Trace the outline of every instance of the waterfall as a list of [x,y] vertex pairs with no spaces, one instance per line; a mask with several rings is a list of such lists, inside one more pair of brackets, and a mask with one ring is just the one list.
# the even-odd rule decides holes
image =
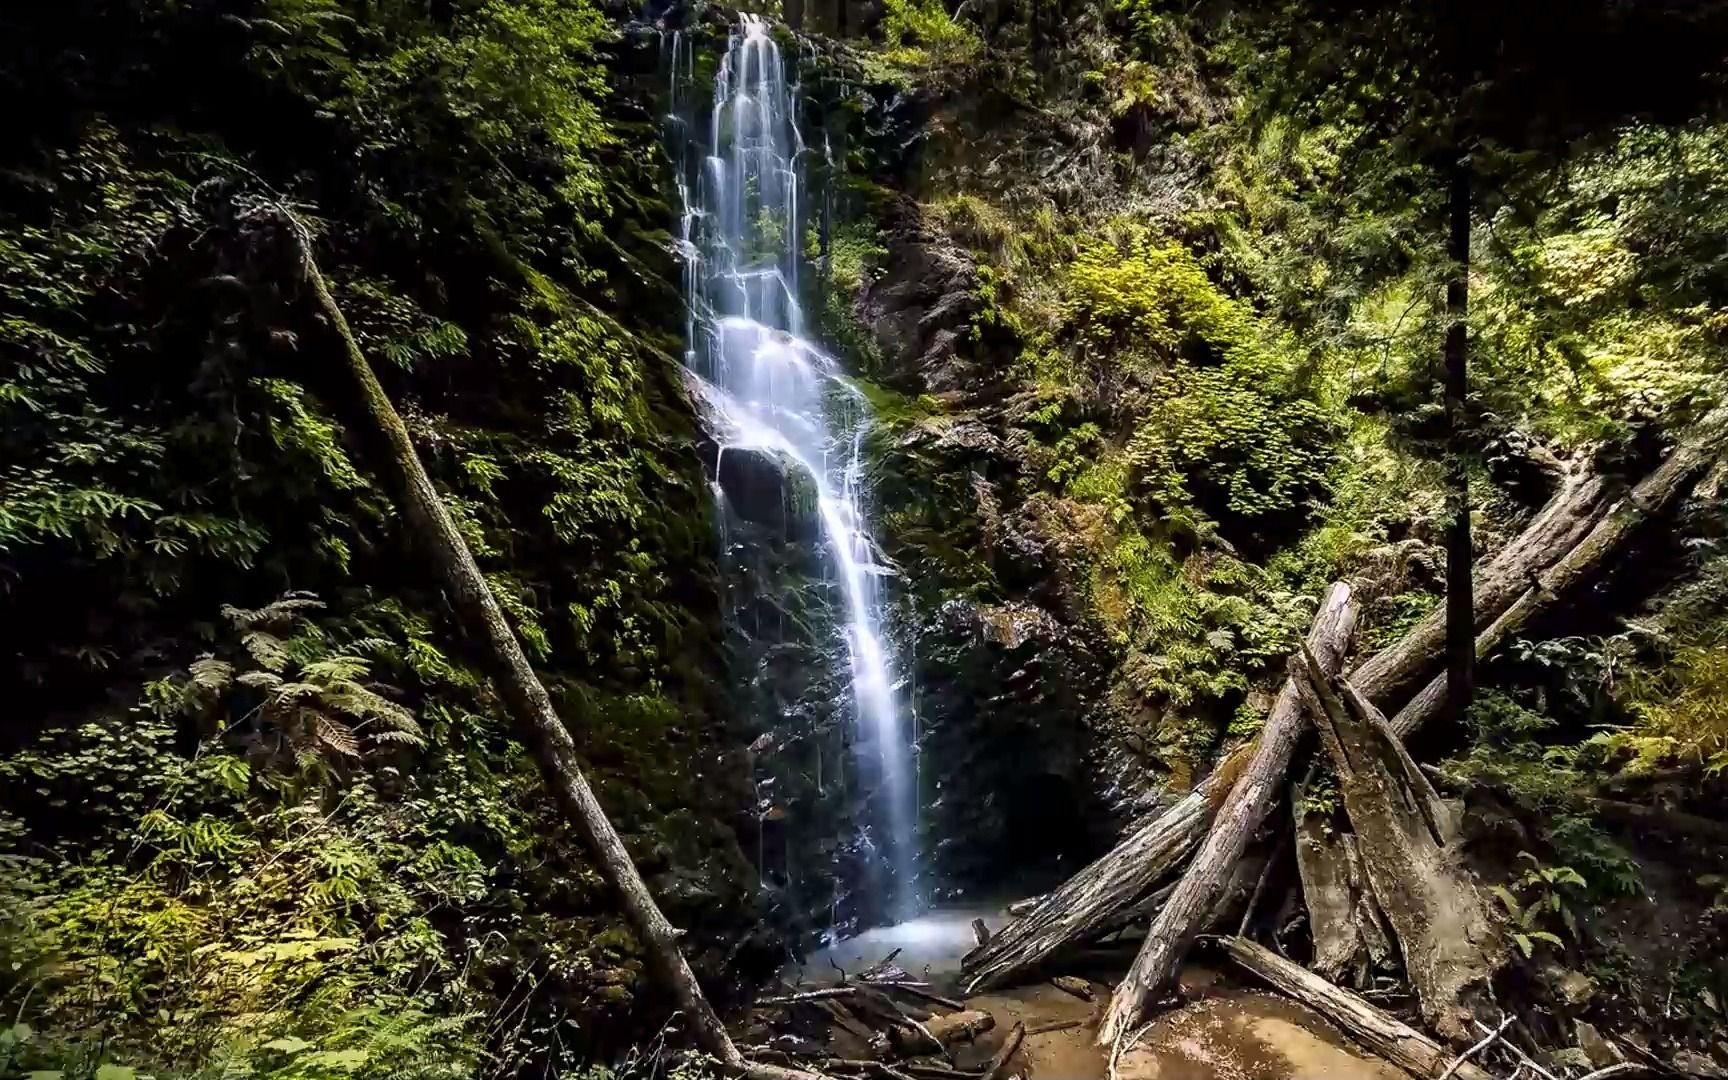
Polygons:
[[914,914],[916,791],[910,721],[900,699],[883,633],[883,579],[890,576],[871,539],[865,504],[863,448],[871,413],[863,394],[843,376],[838,362],[809,339],[799,299],[799,273],[803,257],[803,142],[797,126],[798,87],[789,81],[779,45],[762,17],[743,13],[716,73],[706,133],[696,119],[693,50],[677,32],[671,39],[671,138],[680,211],[679,242],[687,304],[687,367],[702,399],[722,458],[730,450],[766,451],[807,476],[813,486],[828,571],[840,599],[860,773],[875,780],[873,841],[893,883],[884,905],[892,917]]

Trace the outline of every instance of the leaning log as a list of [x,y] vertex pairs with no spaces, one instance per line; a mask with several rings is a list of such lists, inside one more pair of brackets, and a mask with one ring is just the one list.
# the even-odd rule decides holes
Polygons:
[[996,933],[988,944],[968,954],[963,961],[969,995],[1001,984],[1039,964],[1062,946],[1088,941],[1120,924],[1123,911],[1150,897],[1159,881],[1176,868],[1202,838],[1239,772],[1250,760],[1247,746],[1230,755],[1206,780],[1164,813],[1055,890],[1039,898],[1034,909]]
[[1478,1008],[1489,1000],[1492,980],[1506,960],[1505,944],[1472,876],[1464,866],[1448,812],[1382,716],[1347,684],[1326,675],[1313,656],[1305,656],[1303,694],[1339,780],[1345,809],[1375,901],[1396,937],[1406,972],[1428,1026],[1460,1044],[1474,1037],[1470,1027]]
[[[1360,1044],[1422,1080],[1439,1080],[1452,1066],[1457,1054],[1353,993],[1330,984],[1321,977],[1242,937],[1223,940],[1223,948],[1234,962],[1287,995],[1320,1013]],[[1489,1073],[1466,1061],[1457,1065],[1450,1075],[1467,1080],[1493,1080]]]
[[[1535,575],[1578,544],[1606,514],[1611,504],[1603,477],[1579,468],[1565,470],[1554,495],[1512,542],[1476,569],[1473,579],[1475,625],[1481,629],[1489,625],[1525,593]],[[1423,618],[1394,644],[1369,658],[1351,674],[1351,681],[1367,698],[1385,707],[1417,688],[1444,660],[1446,614],[1443,604]]]
[[[1546,570],[1529,575],[1515,599],[1477,635],[1476,648],[1477,658],[1483,658],[1557,604],[1559,599],[1595,575],[1609,556],[1623,547],[1634,531],[1650,517],[1664,514],[1688,492],[1716,458],[1716,441],[1706,436],[1692,436],[1678,445],[1664,462],[1597,517],[1589,531]],[[1435,677],[1391,719],[1392,728],[1402,739],[1439,713],[1446,700],[1446,680],[1443,674]],[[1370,661],[1350,677],[1354,686],[1382,707],[1387,701],[1362,676],[1375,662]]]
[[419,459],[403,421],[380,384],[312,256],[309,233],[289,212],[272,210],[266,223],[283,229],[294,250],[301,279],[326,330],[335,337],[372,438],[383,451],[376,462],[403,509],[423,558],[450,599],[466,632],[481,644],[494,680],[517,733],[534,758],[564,816],[576,827],[606,880],[620,898],[625,915],[646,950],[661,982],[670,990],[693,1029],[697,1043],[729,1069],[765,1079],[814,1077],[805,1071],[746,1062],[708,1002],[678,946],[678,932],[659,909],[584,774],[574,740],[557,713],[455,523]]
[[[1177,968],[1225,889],[1248,842],[1274,801],[1306,724],[1297,680],[1287,678],[1238,778],[1221,806],[1205,841],[1179,883],[1155,917],[1136,960],[1119,985],[1099,1027],[1097,1042],[1112,1047],[1138,1025],[1151,999],[1172,984]],[[1330,587],[1315,618],[1305,648],[1335,672],[1341,667],[1357,617],[1348,585],[1337,582]]]

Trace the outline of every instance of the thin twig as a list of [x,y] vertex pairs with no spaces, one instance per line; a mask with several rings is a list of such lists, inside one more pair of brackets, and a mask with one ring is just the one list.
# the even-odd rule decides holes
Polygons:
[[966,1008],[963,1002],[933,993],[917,984],[905,982],[880,982],[871,985],[884,989],[898,990],[916,998],[956,1011],[962,1011]]
[[857,988],[849,986],[838,986],[778,996],[760,998],[754,1003],[759,1006],[779,1006],[830,998],[850,997],[857,993]]
[[1560,1080],[1555,1075],[1542,1067],[1526,1052],[1512,1041],[1503,1037],[1497,1032],[1478,1021],[1473,1021],[1477,1027],[1485,1033],[1491,1035],[1512,1051],[1522,1064],[1547,1080]]
[[1281,831],[1278,841],[1263,868],[1254,888],[1249,897],[1239,926],[1237,936],[1246,937],[1249,924],[1260,899],[1265,889],[1274,866],[1282,856],[1290,833]]
[[1455,1058],[1438,1080],[1448,1080],[1466,1061],[1498,1039],[1502,1033],[1513,1023],[1515,1016],[1509,1015],[1496,1029]]
[[1086,1021],[1080,1018],[1049,1022],[1028,1028],[1026,1033],[1028,1037],[1071,1029],[1083,1026]]

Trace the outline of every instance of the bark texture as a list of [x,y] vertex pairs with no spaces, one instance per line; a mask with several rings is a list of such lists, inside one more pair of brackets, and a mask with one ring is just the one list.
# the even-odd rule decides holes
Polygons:
[[1448,497],[1447,549],[1445,610],[1448,697],[1460,717],[1474,695],[1475,635],[1473,591],[1474,557],[1470,515],[1468,412],[1468,312],[1472,171],[1470,155],[1460,146],[1448,172],[1448,252],[1451,266],[1446,288],[1447,330],[1444,348]]
[[[1097,1042],[1111,1047],[1139,1024],[1151,1000],[1170,986],[1176,970],[1231,879],[1246,846],[1280,790],[1297,743],[1305,727],[1300,693],[1295,680],[1287,678],[1238,778],[1221,805],[1205,841],[1171,896],[1158,911],[1136,960],[1119,985],[1101,1022]],[[1334,672],[1341,667],[1357,617],[1346,583],[1333,583],[1322,602],[1304,648]]]
[[1306,657],[1304,695],[1313,699],[1311,711],[1323,745],[1334,765],[1365,875],[1395,937],[1426,1023],[1451,1040],[1469,1042],[1477,1007],[1488,1001],[1491,981],[1506,959],[1505,945],[1455,842],[1450,814],[1379,712],[1346,684],[1326,674],[1314,656]]
[[1314,950],[1310,968],[1330,982],[1364,987],[1372,970],[1391,957],[1392,947],[1383,917],[1366,878],[1354,834],[1322,815],[1302,813],[1303,795],[1299,788],[1291,797],[1295,819],[1297,867]]
[[[1527,591],[1533,578],[1574,548],[1604,517],[1612,504],[1602,477],[1578,468],[1567,469],[1554,494],[1517,538],[1476,570],[1473,583],[1475,627],[1487,628]],[[1350,682],[1370,700],[1387,709],[1443,666],[1446,614],[1443,607],[1430,613],[1394,644],[1371,657],[1351,674]]]
[[[1315,1009],[1357,1042],[1422,1080],[1440,1080],[1458,1055],[1356,995],[1246,939],[1238,937],[1225,940],[1222,945],[1235,963],[1289,996]],[[1466,1061],[1450,1074],[1463,1080],[1493,1080],[1489,1073]]]
[[[1623,548],[1636,529],[1650,517],[1667,513],[1693,486],[1717,457],[1712,438],[1701,435],[1686,439],[1671,452],[1667,459],[1621,498],[1606,505],[1602,513],[1593,515],[1588,529],[1543,571],[1530,573],[1520,584],[1522,589],[1497,617],[1476,637],[1476,655],[1483,658],[1598,573],[1609,557]],[[1434,678],[1391,719],[1392,729],[1403,739],[1440,711],[1446,702],[1447,681],[1444,676]],[[1350,681],[1377,703],[1386,704],[1362,679],[1362,673],[1375,664],[1370,660]],[[1714,430],[1714,423],[1706,423],[1705,430]]]

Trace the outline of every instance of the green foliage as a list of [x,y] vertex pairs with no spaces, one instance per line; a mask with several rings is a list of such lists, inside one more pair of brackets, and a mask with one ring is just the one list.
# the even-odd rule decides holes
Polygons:
[[664,223],[646,145],[621,136],[600,8],[588,2],[246,0],[217,7],[73,1],[0,42],[8,84],[43,105],[4,150],[0,209],[0,643],[18,659],[1,685],[24,718],[0,749],[0,1001],[33,1029],[6,1068],[169,1075],[436,1076],[575,1068],[651,1029],[637,948],[466,654],[446,603],[409,558],[414,540],[367,467],[371,449],[349,431],[352,391],[272,240],[234,227],[235,202],[280,201],[312,225],[317,260],[477,559],[582,743],[603,801],[667,906],[703,973],[759,964],[713,947],[754,921],[752,877],[726,824],[744,799],[704,774],[720,732],[710,723],[709,528],[675,365],[659,346],[679,325],[659,283],[672,266],[651,236]]
[[1524,873],[1505,885],[1492,886],[1491,891],[1505,908],[1512,922],[1511,938],[1526,958],[1531,957],[1538,943],[1564,949],[1568,939],[1576,941],[1579,933],[1578,924],[1572,905],[1582,896],[1588,882],[1571,866],[1547,866],[1528,851],[1520,851],[1517,856],[1529,864]]
[[[438,821],[435,803],[405,795],[386,770],[332,781],[343,761],[398,753],[419,743],[414,720],[379,687],[360,683],[368,664],[355,651],[392,649],[385,640],[351,642],[342,650],[304,616],[319,606],[310,597],[291,596],[256,611],[227,611],[235,639],[176,675],[147,687],[144,706],[101,714],[74,730],[46,733],[31,746],[0,760],[0,776],[41,801],[0,813],[0,830],[13,840],[34,832],[44,839],[0,856],[8,871],[0,898],[0,953],[38,1022],[30,1043],[13,1049],[18,1064],[83,1074],[121,1067],[159,1074],[200,1073],[209,1066],[282,1077],[469,1075],[481,1052],[465,986],[448,980],[459,964],[429,918],[439,904],[472,904],[490,889],[481,858]],[[42,829],[42,811],[63,815],[54,834]],[[186,732],[201,733],[187,754]]]
[[1597,824],[1589,801],[1596,789],[1597,776],[1590,767],[1595,755],[1589,744],[1569,743],[1558,737],[1562,726],[1552,715],[1526,707],[1504,692],[1487,691],[1472,705],[1469,715],[1474,737],[1468,752],[1445,763],[1445,774],[1468,787],[1483,787],[1504,796],[1526,817],[1562,865],[1580,868],[1592,900],[1599,903],[1643,892],[1639,869],[1630,854]]
[[[1064,282],[1060,324],[1028,350],[1035,380],[1080,385],[1125,379],[1136,388],[1129,400],[1136,414],[1119,463],[1113,462],[1130,494],[1189,532],[1205,536],[1216,519],[1251,523],[1277,513],[1298,518],[1324,493],[1339,428],[1337,420],[1309,396],[1263,340],[1250,308],[1221,294],[1186,250],[1137,226],[1125,226],[1119,236],[1083,240]],[[1113,485],[1083,476],[1072,485],[1092,493]],[[1058,471],[1072,448],[1058,442]]]
[[888,65],[917,71],[939,65],[963,64],[974,56],[982,45],[973,27],[951,16],[942,0],[886,0],[880,29],[888,49],[881,59]]

